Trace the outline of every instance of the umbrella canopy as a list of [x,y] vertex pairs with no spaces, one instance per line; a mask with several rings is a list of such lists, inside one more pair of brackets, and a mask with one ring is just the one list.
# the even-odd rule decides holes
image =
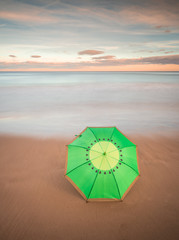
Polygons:
[[136,181],[140,175],[137,156],[137,146],[134,144],[115,127],[87,127],[84,131],[79,134],[68,146],[67,144],[68,150],[67,159],[66,163],[65,176],[87,201],[93,200],[122,200],[131,187]]

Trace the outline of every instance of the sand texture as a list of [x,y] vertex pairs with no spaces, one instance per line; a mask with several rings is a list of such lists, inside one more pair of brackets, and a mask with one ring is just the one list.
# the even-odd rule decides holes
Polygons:
[[1,136],[0,139],[0,239],[16,240],[77,240],[96,239],[111,240],[115,239],[124,240],[133,239],[161,240],[176,240],[179,235],[179,220],[178,216],[179,208],[179,193],[178,168],[179,153],[178,149],[179,145],[179,139],[175,136],[166,137],[158,136],[128,136],[132,141],[138,145],[141,176],[126,197],[123,202],[108,202],[86,203],[81,196],[64,177],[65,158],[66,150],[65,144],[69,142],[68,140],[50,139],[34,139],[25,137]]

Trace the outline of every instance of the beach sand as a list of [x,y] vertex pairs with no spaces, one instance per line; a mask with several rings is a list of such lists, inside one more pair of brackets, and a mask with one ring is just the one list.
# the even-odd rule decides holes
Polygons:
[[111,240],[115,239],[126,240],[131,239],[154,240],[152,239],[163,240],[168,239],[173,240],[178,239],[179,229],[179,220],[178,216],[179,206],[178,202],[179,194],[178,190],[179,186],[177,165],[179,157],[179,138],[176,136],[161,136],[157,135],[143,136],[133,136],[128,136],[134,143],[138,145],[141,176],[122,202],[96,202],[86,203],[81,196],[74,188],[64,177],[64,173],[66,149],[65,145],[70,140],[50,139],[36,139],[26,137],[4,136],[0,136],[0,239],[18,240],[22,239],[27,240],[71,240],[76,239],[81,240],[96,239]]

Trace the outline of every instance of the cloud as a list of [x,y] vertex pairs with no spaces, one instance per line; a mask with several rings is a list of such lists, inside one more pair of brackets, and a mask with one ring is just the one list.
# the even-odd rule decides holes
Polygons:
[[86,50],[78,52],[79,55],[96,55],[104,53],[104,51],[94,50]]
[[150,57],[132,58],[121,59],[105,60],[101,60],[97,62],[99,65],[108,66],[114,66],[127,65],[148,64],[163,64],[161,65],[170,64],[174,64],[179,65],[179,55],[169,55],[167,56],[154,56]]
[[113,23],[130,25],[139,23],[150,24],[154,25],[157,28],[170,25],[171,26],[178,26],[178,14],[177,10],[178,6],[177,0],[173,4],[166,0],[160,0],[156,1],[152,0],[148,1],[126,1],[118,0],[106,1],[108,0],[94,1],[87,0],[67,1],[58,0],[50,2],[49,0],[42,1],[38,1],[37,0],[38,4],[34,4],[35,1],[1,1],[0,12],[1,18],[12,21],[15,21],[23,23],[43,24],[52,23],[59,23],[65,22],[73,24],[75,28],[77,23],[80,25],[88,26],[92,26],[93,29],[98,25],[103,24],[103,30],[106,25],[111,27]]
[[172,31],[167,28],[166,30],[166,27],[161,25],[155,26],[156,29],[160,29],[166,33],[170,33]]
[[[147,7],[131,5],[132,6],[125,7],[119,12],[119,16],[127,23],[134,24],[138,24],[142,23],[143,24],[154,25],[156,29],[160,29],[164,27],[165,26],[173,26],[177,27],[179,25],[178,23],[179,19],[178,14],[175,10],[163,5],[160,6],[155,4],[155,8],[151,5]],[[162,23],[164,25],[158,25],[158,23]]]
[[150,64],[174,64],[179,65],[179,55],[170,55],[168,56],[160,56],[146,57],[139,59],[133,59],[133,61],[137,63]]
[[164,27],[162,25],[158,25],[154,27],[157,29],[160,29]]
[[50,14],[42,15],[41,13],[41,15],[37,12],[30,12],[27,10],[26,9],[24,13],[20,12],[22,11],[17,12],[9,11],[0,11],[0,18],[12,21],[24,23],[33,23],[40,24],[55,23],[59,21],[58,19],[54,17],[49,15]]
[[32,55],[31,58],[41,58],[41,56],[39,55]]
[[175,51],[166,51],[165,54],[173,53]]
[[138,66],[145,66],[150,65],[154,66],[169,65],[175,65],[175,66],[179,65],[179,55],[167,55],[163,56],[159,56],[147,57],[140,58],[112,59],[97,59],[96,61],[92,61],[70,62],[37,62],[33,61],[19,62],[0,62],[0,69],[3,70],[11,69],[17,70],[19,69],[24,70],[22,69],[29,70],[34,69],[57,70],[65,70],[63,69],[69,70],[73,69],[76,70],[80,70],[87,69],[92,70],[99,67],[104,67],[103,70],[107,67],[115,67],[128,66],[132,65],[137,67]]
[[116,58],[115,56],[109,55],[107,56],[94,57],[91,59],[98,60],[112,60]]
[[9,57],[13,58],[17,58],[16,57],[15,55],[9,55]]

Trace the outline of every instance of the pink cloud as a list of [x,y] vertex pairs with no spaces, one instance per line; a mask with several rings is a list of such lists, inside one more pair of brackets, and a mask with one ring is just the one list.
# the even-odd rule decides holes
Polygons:
[[162,25],[158,25],[154,27],[157,29],[160,29],[164,27]]
[[41,56],[37,55],[32,55],[31,58],[41,58]]
[[175,51],[166,51],[165,54],[173,53]]
[[[150,8],[145,8],[137,6],[130,6],[130,7],[122,9],[119,13],[119,15],[122,19],[128,23],[134,24],[139,23],[147,24],[156,26],[157,29],[163,28],[165,26],[177,26],[179,25],[178,21],[179,22],[178,14],[175,13],[177,12],[172,11],[171,12],[169,8],[165,8],[158,6],[157,6],[154,8],[148,7]],[[162,23],[162,25],[160,25],[157,23]]]
[[107,66],[125,65],[129,65],[148,64],[163,64],[161,65],[170,64],[174,64],[179,65],[179,55],[170,55],[166,56],[157,56],[147,57],[135,58],[121,59],[105,60],[101,61],[103,60],[96,62],[100,65]]
[[94,57],[91,59],[98,60],[112,60],[116,58],[115,56],[109,55],[107,56]]
[[92,50],[86,50],[78,52],[79,55],[96,55],[104,53],[104,51]]
[[13,58],[17,58],[16,57],[15,55],[9,55],[9,57]]
[[39,14],[41,13],[35,9],[32,11],[30,11],[26,9],[25,10],[24,12],[20,11],[12,12],[14,11],[0,11],[0,17],[3,19],[19,22],[34,23],[39,23],[43,24],[50,23],[55,23],[59,21],[58,18],[51,16],[47,13],[43,14]]
[[95,68],[102,68],[103,66],[103,69],[111,67],[129,66],[133,65],[134,66],[142,66],[151,65],[157,67],[155,66],[168,65],[173,65],[177,66],[175,67],[176,69],[179,64],[179,55],[167,55],[163,56],[156,56],[150,57],[136,58],[116,59],[118,58],[110,59],[97,59],[96,61],[92,61],[70,62],[37,62],[33,61],[19,62],[0,62],[0,68],[1,70],[14,69],[18,70],[19,69],[44,69],[59,70],[64,69],[68,70],[72,69],[79,70],[87,69],[91,70]]

